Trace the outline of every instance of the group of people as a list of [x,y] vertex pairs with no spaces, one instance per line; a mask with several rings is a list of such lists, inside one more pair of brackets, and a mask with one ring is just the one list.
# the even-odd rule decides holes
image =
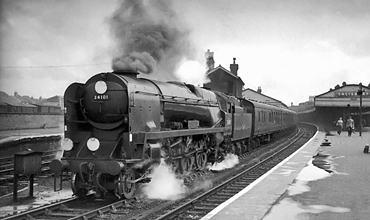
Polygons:
[[[347,120],[345,125],[348,132],[348,136],[351,136],[353,132],[355,127],[354,126],[354,121],[350,115],[349,118]],[[340,135],[344,127],[344,120],[343,122],[342,117],[340,117],[336,123],[337,128],[338,126],[338,132],[337,130],[338,135]]]

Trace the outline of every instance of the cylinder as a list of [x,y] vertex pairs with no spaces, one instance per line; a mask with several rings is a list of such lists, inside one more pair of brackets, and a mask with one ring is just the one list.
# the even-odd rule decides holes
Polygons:
[[118,175],[125,167],[124,163],[117,161],[113,161],[109,162],[109,174],[114,175]]

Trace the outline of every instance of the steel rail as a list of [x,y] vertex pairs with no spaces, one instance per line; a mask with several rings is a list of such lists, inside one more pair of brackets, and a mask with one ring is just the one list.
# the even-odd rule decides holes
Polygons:
[[4,220],[15,220],[32,219],[31,216],[34,216],[46,213],[48,209],[49,210],[54,210],[59,208],[67,203],[78,200],[78,198],[76,197],[74,197],[72,198],[54,203],[49,205],[44,206],[34,209],[29,210],[13,215],[7,217],[6,215],[3,219]]

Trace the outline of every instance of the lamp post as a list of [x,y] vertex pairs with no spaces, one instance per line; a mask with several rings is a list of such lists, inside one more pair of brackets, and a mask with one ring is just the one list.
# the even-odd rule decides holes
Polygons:
[[360,112],[360,116],[359,131],[359,135],[361,138],[362,134],[362,98],[363,92],[362,87],[362,83],[360,83],[359,86],[359,90],[357,91],[357,95],[361,96],[360,97],[360,104],[359,108]]

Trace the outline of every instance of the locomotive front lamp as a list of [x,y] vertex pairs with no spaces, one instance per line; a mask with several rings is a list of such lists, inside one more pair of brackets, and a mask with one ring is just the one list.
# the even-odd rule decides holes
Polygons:
[[63,150],[68,151],[69,151],[73,148],[73,144],[72,140],[68,138],[64,138],[61,142],[61,146]]
[[106,82],[102,81],[98,81],[97,83],[96,81],[95,87],[95,91],[99,94],[104,94],[107,90],[107,86]]
[[100,144],[99,140],[93,137],[91,138],[87,141],[87,146],[90,151],[95,151],[99,149],[100,145]]

